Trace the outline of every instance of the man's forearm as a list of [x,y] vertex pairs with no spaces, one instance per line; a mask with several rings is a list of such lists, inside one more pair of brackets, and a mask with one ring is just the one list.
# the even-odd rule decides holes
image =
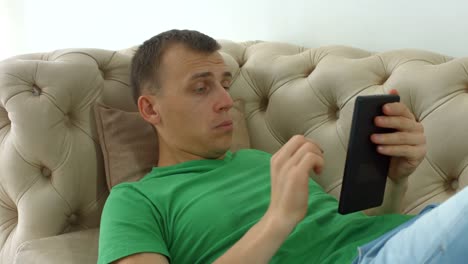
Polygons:
[[396,183],[389,178],[387,178],[386,188],[385,191],[384,200],[382,205],[378,207],[369,209],[365,211],[366,214],[371,215],[379,215],[395,213],[402,213],[402,208],[404,197],[406,193],[408,186],[408,178],[403,179]]
[[268,263],[272,257],[289,235],[293,228],[293,227],[285,225],[279,217],[269,217],[266,215],[256,224],[235,244],[223,255],[213,263],[215,264],[238,263],[248,264],[251,263]]

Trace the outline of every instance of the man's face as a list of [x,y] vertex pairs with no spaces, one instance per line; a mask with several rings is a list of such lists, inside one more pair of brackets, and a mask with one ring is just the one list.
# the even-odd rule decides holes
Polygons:
[[170,46],[162,58],[159,75],[161,90],[154,98],[153,109],[160,114],[160,122],[155,124],[160,136],[169,149],[185,152],[205,158],[219,158],[231,147],[233,124],[228,112],[234,103],[227,90],[231,84],[232,75],[228,70],[221,55],[217,51],[209,54],[194,51],[181,44]]

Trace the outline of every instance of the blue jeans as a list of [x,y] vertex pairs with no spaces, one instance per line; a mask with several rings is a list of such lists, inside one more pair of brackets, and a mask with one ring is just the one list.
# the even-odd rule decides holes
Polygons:
[[394,264],[401,263],[448,263],[452,264],[457,263],[468,263],[468,186],[443,203],[436,207],[431,205],[422,212],[419,216],[377,239],[363,246],[358,248],[359,256],[353,263],[365,264],[368,263],[390,263]]

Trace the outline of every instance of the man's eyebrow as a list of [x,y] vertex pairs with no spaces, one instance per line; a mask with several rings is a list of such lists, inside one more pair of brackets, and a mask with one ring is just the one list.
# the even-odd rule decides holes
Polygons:
[[213,73],[209,72],[200,72],[202,73],[197,73],[193,75],[192,75],[190,79],[192,80],[200,78],[204,78],[213,76]]
[[[200,72],[202,73],[197,73],[193,75],[192,75],[190,79],[192,80],[200,78],[212,77],[215,75],[211,72]],[[223,77],[226,78],[232,78],[232,73],[228,71],[227,71],[223,73]]]

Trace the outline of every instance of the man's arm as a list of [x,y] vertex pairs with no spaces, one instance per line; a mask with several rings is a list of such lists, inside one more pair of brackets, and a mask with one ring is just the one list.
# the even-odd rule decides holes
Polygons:
[[[266,215],[256,224],[229,250],[213,263],[267,263],[287,237],[294,226],[288,225],[285,223],[287,222],[281,223],[281,217],[268,216]],[[166,257],[162,255],[153,253],[141,253],[125,257],[113,263],[116,264],[168,264]]]
[[[154,213],[152,209],[153,205],[150,200],[145,197],[143,193],[137,190],[134,186],[128,185],[121,185],[113,188],[107,200],[102,213],[99,238],[98,264],[119,263],[148,263],[167,264],[168,262],[164,256],[169,254],[165,243],[162,238],[161,225],[161,217],[158,213]],[[160,255],[152,254],[148,252],[160,252]],[[125,252],[136,252],[132,256]],[[149,253],[147,254],[137,254],[139,253]]]
[[112,263],[115,264],[169,264],[169,263],[166,257],[160,254],[152,253],[140,253],[138,254],[134,254],[116,261]]
[[[285,225],[285,223],[281,223],[280,217],[265,216],[255,225],[229,250],[217,260],[213,263],[267,263],[287,237],[291,231],[293,227]],[[118,260],[113,264],[167,264],[169,263],[165,256],[153,253],[138,253]]]
[[[280,217],[265,216],[256,224],[229,250],[213,263],[267,263],[287,237],[291,231],[293,227],[285,225],[285,223],[280,223]],[[139,253],[121,259],[112,263],[117,264],[167,264],[169,263],[165,256],[153,253]]]

